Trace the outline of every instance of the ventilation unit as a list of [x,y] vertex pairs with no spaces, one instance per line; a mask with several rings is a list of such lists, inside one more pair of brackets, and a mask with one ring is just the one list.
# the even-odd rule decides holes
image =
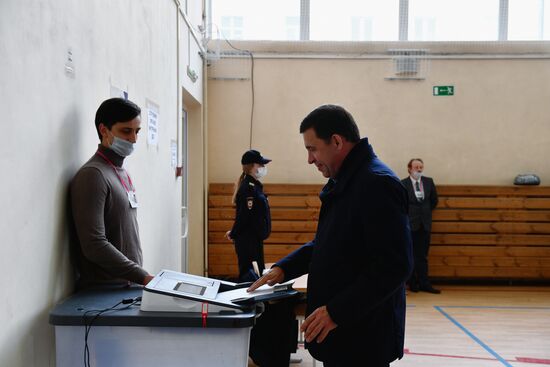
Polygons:
[[389,49],[388,54],[390,57],[391,66],[389,76],[385,79],[394,80],[402,79],[409,80],[422,80],[426,78],[428,62],[427,53],[428,55],[428,50],[424,49]]

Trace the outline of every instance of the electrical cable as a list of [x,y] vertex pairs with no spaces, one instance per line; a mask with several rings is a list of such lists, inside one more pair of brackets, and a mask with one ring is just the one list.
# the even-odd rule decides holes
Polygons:
[[251,107],[250,124],[249,145],[249,149],[252,149],[253,126],[254,111],[255,99],[254,74],[254,58],[253,54],[250,50],[246,50],[235,47],[229,40],[224,37],[224,40],[228,43],[230,47],[234,49],[248,54],[250,58],[251,62],[251,69],[250,73],[251,77]]
[[[90,360],[90,351],[89,347],[88,342],[89,335],[94,322],[103,314],[110,311],[114,312],[128,309],[133,306],[141,304],[141,297],[134,298],[130,298],[124,299],[112,306],[104,309],[98,310],[89,310],[83,313],[83,322],[85,327],[84,346],[84,353],[83,357],[84,361],[84,367],[91,367]],[[95,313],[92,318],[88,321],[89,316],[92,316],[92,313]],[[120,304],[124,305],[123,307],[117,308]]]
[[219,28],[217,24],[213,23],[208,23],[205,27],[205,32],[208,25],[215,25],[218,35],[232,48],[237,51],[243,52],[249,56],[251,61],[251,69],[250,73],[251,81],[251,102],[250,123],[249,146],[249,149],[252,149],[253,125],[254,118],[255,98],[254,73],[254,58],[253,53],[249,50],[241,49],[236,47],[227,39],[223,33]]

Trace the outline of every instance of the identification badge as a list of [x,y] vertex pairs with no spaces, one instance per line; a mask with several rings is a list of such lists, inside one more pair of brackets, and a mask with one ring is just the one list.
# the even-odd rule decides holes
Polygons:
[[417,200],[423,200],[424,198],[424,196],[422,192],[420,191],[415,191],[415,193]]
[[128,195],[128,199],[131,207],[134,208],[138,208],[139,206],[136,195],[135,191],[131,191],[127,192]]
[[247,198],[247,207],[250,211],[253,207],[253,198]]

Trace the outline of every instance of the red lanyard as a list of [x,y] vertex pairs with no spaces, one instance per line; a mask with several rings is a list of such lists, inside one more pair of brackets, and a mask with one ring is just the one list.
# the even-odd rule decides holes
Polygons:
[[[130,190],[122,179],[117,170],[115,166],[103,153],[98,150],[96,153],[100,156],[112,167],[119,179],[119,180],[127,192],[130,192]],[[129,175],[125,169],[124,171],[127,176],[129,184],[133,189],[133,184],[131,179]]]

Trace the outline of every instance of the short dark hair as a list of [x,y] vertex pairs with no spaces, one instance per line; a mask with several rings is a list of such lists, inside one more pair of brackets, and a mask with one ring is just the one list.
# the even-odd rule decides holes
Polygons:
[[351,114],[341,106],[329,104],[325,104],[316,108],[304,118],[300,125],[300,133],[304,133],[308,129],[313,128],[317,137],[328,143],[334,134],[338,134],[342,136],[348,141],[354,143],[359,142],[360,138],[359,130],[355,121]]
[[424,164],[422,159],[420,158],[412,158],[408,163],[407,167],[410,169],[411,167],[412,169],[412,165],[413,161],[419,161],[423,164]]
[[110,129],[116,122],[126,122],[132,120],[141,114],[141,108],[131,101],[121,98],[113,98],[103,101],[97,110],[95,118],[95,125],[100,141],[102,138],[99,128],[100,123],[101,123]]

